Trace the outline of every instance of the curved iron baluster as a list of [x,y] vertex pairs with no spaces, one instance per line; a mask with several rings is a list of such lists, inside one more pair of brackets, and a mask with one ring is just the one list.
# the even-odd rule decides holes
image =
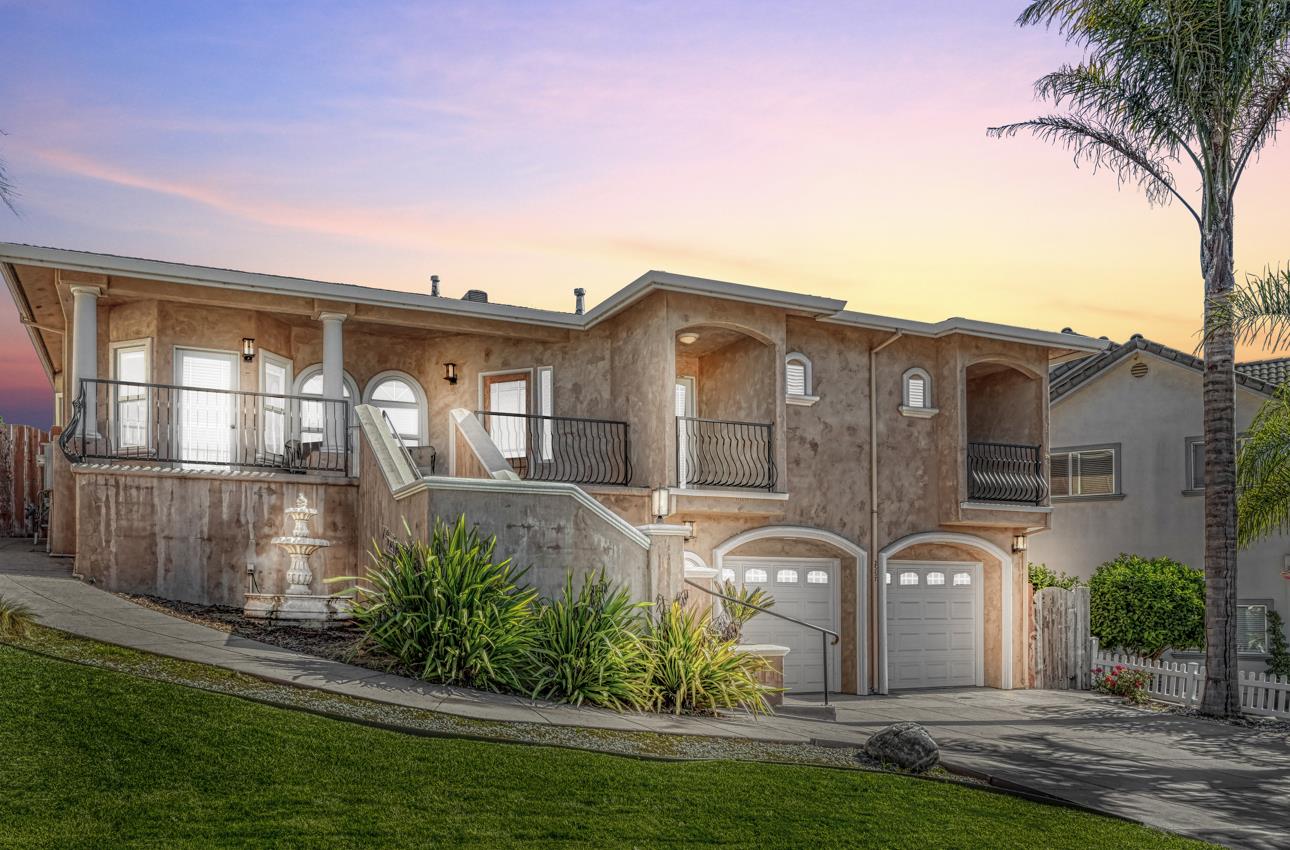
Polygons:
[[969,442],[967,452],[968,496],[973,501],[1040,505],[1048,495],[1048,484],[1044,473],[1041,446],[1003,443]]
[[524,479],[589,484],[630,485],[632,470],[629,454],[629,425],[622,421],[579,417],[551,416],[490,411],[475,411],[481,422],[503,451],[516,474]]
[[746,422],[685,417],[677,417],[678,482],[686,486],[743,488],[773,490],[776,483],[776,468],[773,455],[773,427],[771,423]]

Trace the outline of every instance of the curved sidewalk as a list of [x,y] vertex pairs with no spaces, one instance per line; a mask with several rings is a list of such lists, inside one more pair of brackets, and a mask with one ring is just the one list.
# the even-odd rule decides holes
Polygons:
[[[289,650],[216,630],[146,608],[73,578],[70,561],[32,552],[29,540],[0,539],[0,594],[29,606],[43,625],[84,637],[156,654],[233,670],[278,683],[310,688],[392,704],[480,719],[605,729],[725,737],[792,743],[808,743],[814,738],[837,738],[827,727],[790,718],[724,719],[637,713],[618,713],[602,709],[563,705],[508,695],[431,685],[419,681]],[[856,742],[862,742],[868,735],[856,735]]]

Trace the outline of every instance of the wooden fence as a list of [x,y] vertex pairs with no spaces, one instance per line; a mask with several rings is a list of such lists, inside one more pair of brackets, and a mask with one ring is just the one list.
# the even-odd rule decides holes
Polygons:
[[[1170,662],[1147,659],[1136,656],[1102,650],[1093,638],[1093,665],[1108,670],[1118,665],[1151,673],[1151,680],[1146,689],[1152,698],[1189,707],[1198,705],[1203,694],[1206,667],[1198,662]],[[1240,670],[1238,682],[1241,710],[1249,714],[1290,719],[1290,680],[1261,673]]]
[[1050,586],[1033,594],[1033,606],[1033,687],[1043,689],[1068,689],[1083,690],[1090,688],[1091,646],[1089,611],[1089,590],[1085,587],[1068,590]]
[[0,425],[0,536],[25,536],[33,532],[28,521],[28,506],[40,504],[40,494],[43,487],[43,469],[36,460],[41,453],[40,446],[50,440],[49,433],[27,425]]

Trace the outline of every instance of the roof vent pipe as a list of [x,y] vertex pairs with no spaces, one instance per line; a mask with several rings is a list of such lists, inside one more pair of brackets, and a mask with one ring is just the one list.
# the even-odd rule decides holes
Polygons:
[[488,295],[486,291],[474,289],[469,290],[463,295],[462,300],[470,301],[480,303],[488,303]]
[[580,315],[584,314],[585,298],[585,289],[580,287],[573,290],[575,297],[575,314]]
[[431,296],[438,297],[440,296],[440,279],[438,275],[431,275]]

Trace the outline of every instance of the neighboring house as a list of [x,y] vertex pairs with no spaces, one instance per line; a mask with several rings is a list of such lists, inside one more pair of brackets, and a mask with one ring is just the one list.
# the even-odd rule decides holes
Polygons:
[[[1029,560],[1088,579],[1100,564],[1122,553],[1166,557],[1203,569],[1204,490],[1202,420],[1202,360],[1135,335],[1127,342],[1090,357],[1057,366],[1051,376],[1051,426],[1052,530],[1033,538]],[[1268,643],[1266,612],[1290,612],[1290,583],[1280,575],[1290,564],[1290,538],[1278,535],[1263,540],[1238,554],[1238,638],[1245,667],[1261,671]],[[1236,427],[1239,435],[1288,374],[1290,359],[1237,364]]]
[[[490,303],[482,291],[455,298],[413,293],[1,243],[0,268],[54,387],[64,452],[56,457],[51,542],[53,552],[75,555],[77,573],[108,588],[235,606],[249,588],[280,593],[283,556],[267,540],[283,531],[282,509],[301,492],[321,511],[313,529],[333,544],[315,556],[324,577],[359,573],[372,546],[384,533],[426,533],[433,518],[466,515],[522,566],[543,593],[558,591],[566,570],[605,569],[640,599],[667,598],[723,577],[767,587],[778,611],[835,630],[841,642],[830,650],[830,683],[848,693],[949,685],[1025,686],[1029,664],[1024,535],[1047,527],[1048,375],[1053,362],[1102,350],[1099,340],[960,319],[929,324],[847,311],[843,301],[651,271],[588,311],[561,312]],[[786,682],[799,691],[823,687],[820,635],[761,615],[748,626],[746,640],[787,645]]]

